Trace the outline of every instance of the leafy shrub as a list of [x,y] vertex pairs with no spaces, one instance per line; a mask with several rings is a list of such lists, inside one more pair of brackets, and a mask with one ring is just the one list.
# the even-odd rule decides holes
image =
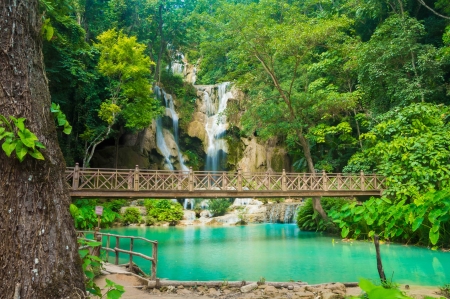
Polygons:
[[406,203],[406,199],[397,203],[393,203],[385,197],[379,198],[372,198],[359,206],[354,203],[347,203],[340,210],[336,210],[329,214],[333,221],[339,225],[342,237],[352,236],[356,238],[366,236],[370,238],[376,233],[382,238],[402,242],[410,242],[430,246],[448,246],[450,235],[450,189],[436,192],[429,192],[424,195],[416,197],[413,203]]
[[124,214],[123,212],[122,219],[123,223],[138,223],[142,220],[141,219],[140,209],[135,207],[128,207],[130,208],[126,208]]
[[413,299],[405,295],[398,289],[396,288],[387,289],[382,286],[373,284],[373,283],[366,279],[360,279],[359,286],[366,294],[362,296],[358,297],[350,297],[353,299],[361,298],[380,299]]
[[144,205],[147,210],[147,215],[153,218],[157,221],[166,221],[172,224],[176,223],[183,218],[184,213],[183,212],[183,207],[178,203],[173,202],[169,200],[163,199],[165,200],[154,200],[148,199],[144,201]]
[[[301,230],[310,231],[322,231],[333,230],[333,227],[330,222],[327,222],[322,218],[318,212],[314,210],[311,197],[305,201],[303,206],[299,208],[296,221],[298,226]],[[328,215],[331,211],[339,210],[347,202],[345,199],[339,198],[329,198],[325,197],[321,199],[321,203],[324,210]]]
[[144,220],[145,225],[149,226],[153,225],[157,222],[156,219],[150,216],[146,216],[145,215]]
[[231,205],[230,201],[227,199],[212,199],[208,200],[208,209],[214,217],[215,216],[221,216],[225,214]]
[[105,228],[110,227],[112,223],[119,219],[120,219],[120,214],[112,210],[111,206],[107,205],[110,203],[100,203],[95,199],[77,199],[74,203],[70,205],[70,211],[75,223],[75,228],[83,230],[88,229],[92,229],[96,227],[98,223],[97,216],[95,213],[95,206],[103,206],[103,214],[101,217],[101,227]]

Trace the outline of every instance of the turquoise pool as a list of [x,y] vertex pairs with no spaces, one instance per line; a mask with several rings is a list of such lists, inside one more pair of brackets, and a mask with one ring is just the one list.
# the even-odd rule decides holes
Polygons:
[[[263,277],[268,281],[280,281],[299,280],[311,283],[356,281],[361,277],[378,279],[374,245],[368,242],[343,242],[339,239],[326,236],[321,234],[301,231],[294,224],[259,224],[254,225],[231,227],[195,227],[179,228],[169,227],[148,228],[134,227],[109,229],[102,232],[139,236],[159,241],[158,277],[176,280],[240,280],[255,281]],[[434,286],[450,283],[450,253],[394,244],[382,244],[380,248],[385,271],[387,278],[393,276],[395,282]],[[138,240],[134,245],[136,251],[150,254],[152,248],[147,248]],[[135,257],[136,262],[148,273],[151,263]],[[126,242],[121,241],[121,249],[129,246]],[[123,255],[123,263],[127,256]]]

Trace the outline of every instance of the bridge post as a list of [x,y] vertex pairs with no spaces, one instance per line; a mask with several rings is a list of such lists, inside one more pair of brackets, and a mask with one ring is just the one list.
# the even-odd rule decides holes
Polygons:
[[286,180],[286,173],[284,168],[282,171],[282,191],[287,191]]
[[134,191],[139,191],[139,167],[140,166],[136,165],[134,173]]
[[190,167],[189,170],[189,191],[192,191],[190,192],[194,191],[194,180],[192,167]]
[[324,169],[322,172],[323,189],[324,191],[328,191],[328,178]]
[[73,190],[77,190],[79,186],[79,181],[80,173],[79,163],[76,163],[75,165],[73,177],[72,188]]
[[237,189],[238,191],[242,191],[242,173],[240,167],[238,170],[237,185]]
[[360,179],[361,187],[361,191],[365,191],[365,178],[364,173],[361,169],[360,174]]
[[228,178],[225,171],[224,173],[223,171],[222,176],[222,190],[226,190],[227,188],[227,182],[228,184],[227,180]]

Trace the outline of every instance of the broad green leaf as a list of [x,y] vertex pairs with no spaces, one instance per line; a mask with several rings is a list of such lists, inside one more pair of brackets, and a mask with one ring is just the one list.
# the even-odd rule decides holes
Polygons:
[[21,163],[23,161],[25,157],[28,152],[28,148],[25,146],[21,140],[18,140],[16,144],[16,149],[15,147],[17,157]]
[[20,131],[19,130],[18,135],[23,143],[23,144],[29,148],[33,148],[34,150],[35,145],[35,141],[39,140],[38,139],[30,130],[26,129],[22,130],[24,131]]
[[28,153],[28,154],[34,158],[38,160],[45,160],[45,159],[41,152],[40,152],[36,149],[32,150],[33,151],[29,150]]
[[47,24],[46,27],[46,37],[47,41],[50,41],[52,39],[54,32],[54,28],[49,24]]
[[111,290],[107,292],[107,299],[119,299],[122,295],[124,292],[125,291],[120,291],[116,289],[112,290]]
[[421,218],[416,218],[413,223],[412,226],[412,230],[415,231],[420,227],[424,219],[423,217],[419,217]]
[[35,141],[35,146],[40,148],[45,149],[46,148],[41,142]]
[[10,157],[11,153],[13,152],[16,147],[16,143],[14,142],[9,142],[5,141],[2,145],[2,148],[8,157]]
[[430,229],[429,234],[429,238],[432,244],[435,245],[436,245],[437,242],[439,238],[439,231],[435,232],[434,233],[432,229]]
[[27,119],[23,118],[19,118],[17,119],[11,116],[10,117],[13,121],[16,126],[20,131],[24,131],[25,128],[24,121]]
[[72,126],[70,125],[66,122],[66,124],[64,126],[63,134],[64,132],[67,136],[68,135],[70,134],[72,130]]
[[349,228],[346,226],[345,226],[342,228],[341,235],[343,238],[346,238],[349,233]]

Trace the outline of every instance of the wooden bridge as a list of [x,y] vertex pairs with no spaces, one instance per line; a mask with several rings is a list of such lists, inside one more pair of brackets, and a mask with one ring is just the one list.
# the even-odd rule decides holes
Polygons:
[[323,173],[288,173],[284,171],[280,173],[267,172],[263,173],[247,173],[240,170],[231,172],[222,172],[188,171],[142,170],[137,167],[131,170],[121,169],[82,169],[77,165],[73,168],[66,168],[66,179],[70,187],[70,193],[72,197],[96,198],[104,197],[111,198],[246,198],[283,197],[330,196],[379,196],[385,187],[385,178],[375,174],[366,174],[362,172],[358,174]]

